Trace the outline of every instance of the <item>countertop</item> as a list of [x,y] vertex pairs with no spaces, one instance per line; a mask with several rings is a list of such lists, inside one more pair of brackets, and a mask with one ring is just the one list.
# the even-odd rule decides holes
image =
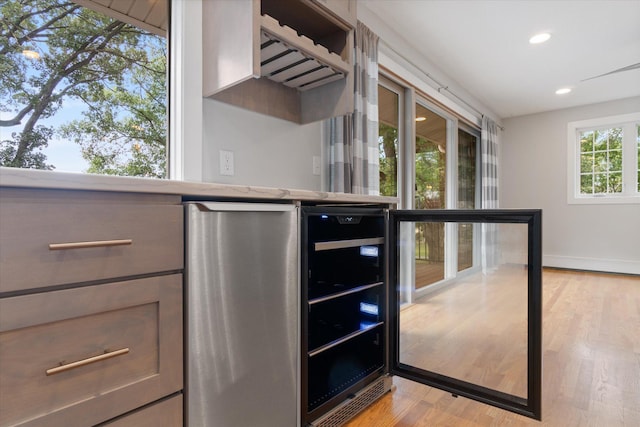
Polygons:
[[136,193],[150,193],[180,195],[187,198],[278,200],[305,201],[339,203],[394,204],[399,203],[396,197],[377,196],[327,192],[293,189],[197,182],[131,177],[126,177],[73,173],[0,167],[0,187],[9,187],[70,190],[83,190]]

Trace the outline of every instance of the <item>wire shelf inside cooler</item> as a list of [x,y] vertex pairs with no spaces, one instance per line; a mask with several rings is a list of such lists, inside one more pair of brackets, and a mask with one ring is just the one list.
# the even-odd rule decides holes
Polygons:
[[308,297],[311,300],[329,295],[335,294],[366,285],[381,282],[383,277],[384,247],[381,243],[376,245],[366,245],[315,252],[309,261]]
[[308,308],[308,345],[309,355],[313,356],[319,352],[353,338],[379,325],[383,317],[382,306],[383,297],[381,285],[338,297],[314,304],[310,304]]
[[354,339],[308,359],[308,412],[312,411],[374,372],[383,368],[383,326],[378,326]]

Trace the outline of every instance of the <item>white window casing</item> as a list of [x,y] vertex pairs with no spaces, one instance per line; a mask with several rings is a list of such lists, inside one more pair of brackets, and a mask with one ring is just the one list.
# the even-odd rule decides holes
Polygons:
[[[637,138],[640,121],[640,112],[569,122],[567,137],[567,203],[572,204],[640,204],[640,192],[638,192],[638,148]],[[623,188],[622,193],[594,194],[580,194],[580,132],[584,131],[605,129],[607,128],[623,128],[622,158]]]

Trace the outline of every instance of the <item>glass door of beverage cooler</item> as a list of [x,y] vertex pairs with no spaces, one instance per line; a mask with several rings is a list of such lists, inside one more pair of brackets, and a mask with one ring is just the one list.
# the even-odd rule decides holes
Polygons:
[[[467,397],[536,419],[541,419],[541,331],[542,327],[541,248],[541,210],[419,210],[415,211],[389,211],[389,307],[390,349],[389,369],[392,374],[448,391],[454,395]],[[432,225],[446,228],[455,236],[460,229],[473,230],[474,248],[469,268],[451,280],[442,282],[401,308],[401,290],[406,289],[405,278],[399,267],[407,262],[406,257],[415,252],[417,230],[436,228]]]

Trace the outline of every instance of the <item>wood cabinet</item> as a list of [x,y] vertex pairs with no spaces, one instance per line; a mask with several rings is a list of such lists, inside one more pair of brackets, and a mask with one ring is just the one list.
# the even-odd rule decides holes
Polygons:
[[0,240],[2,244],[0,255],[0,293],[120,277],[182,269],[183,265],[182,208],[179,197],[169,198],[153,195],[78,191],[24,190],[2,188],[0,192]]
[[228,1],[213,0],[203,2],[203,88],[205,96],[258,112],[298,123],[307,123],[349,113],[353,110],[353,49],[355,13],[355,1],[295,0],[246,0]]
[[[93,425],[116,418],[162,399],[179,395],[183,385],[182,306],[183,234],[183,212],[179,197],[155,195],[1,188],[0,193],[0,421],[0,426],[82,426]],[[181,408],[176,415],[173,404],[138,412],[135,419],[157,419],[157,410],[173,412],[172,418],[181,419]]]
[[103,427],[160,427],[179,427],[183,425],[182,417],[183,411],[183,399],[181,394],[151,405],[112,421],[103,424]]
[[323,10],[340,20],[352,28],[357,28],[357,19],[356,0],[300,0],[309,3],[321,10]]

